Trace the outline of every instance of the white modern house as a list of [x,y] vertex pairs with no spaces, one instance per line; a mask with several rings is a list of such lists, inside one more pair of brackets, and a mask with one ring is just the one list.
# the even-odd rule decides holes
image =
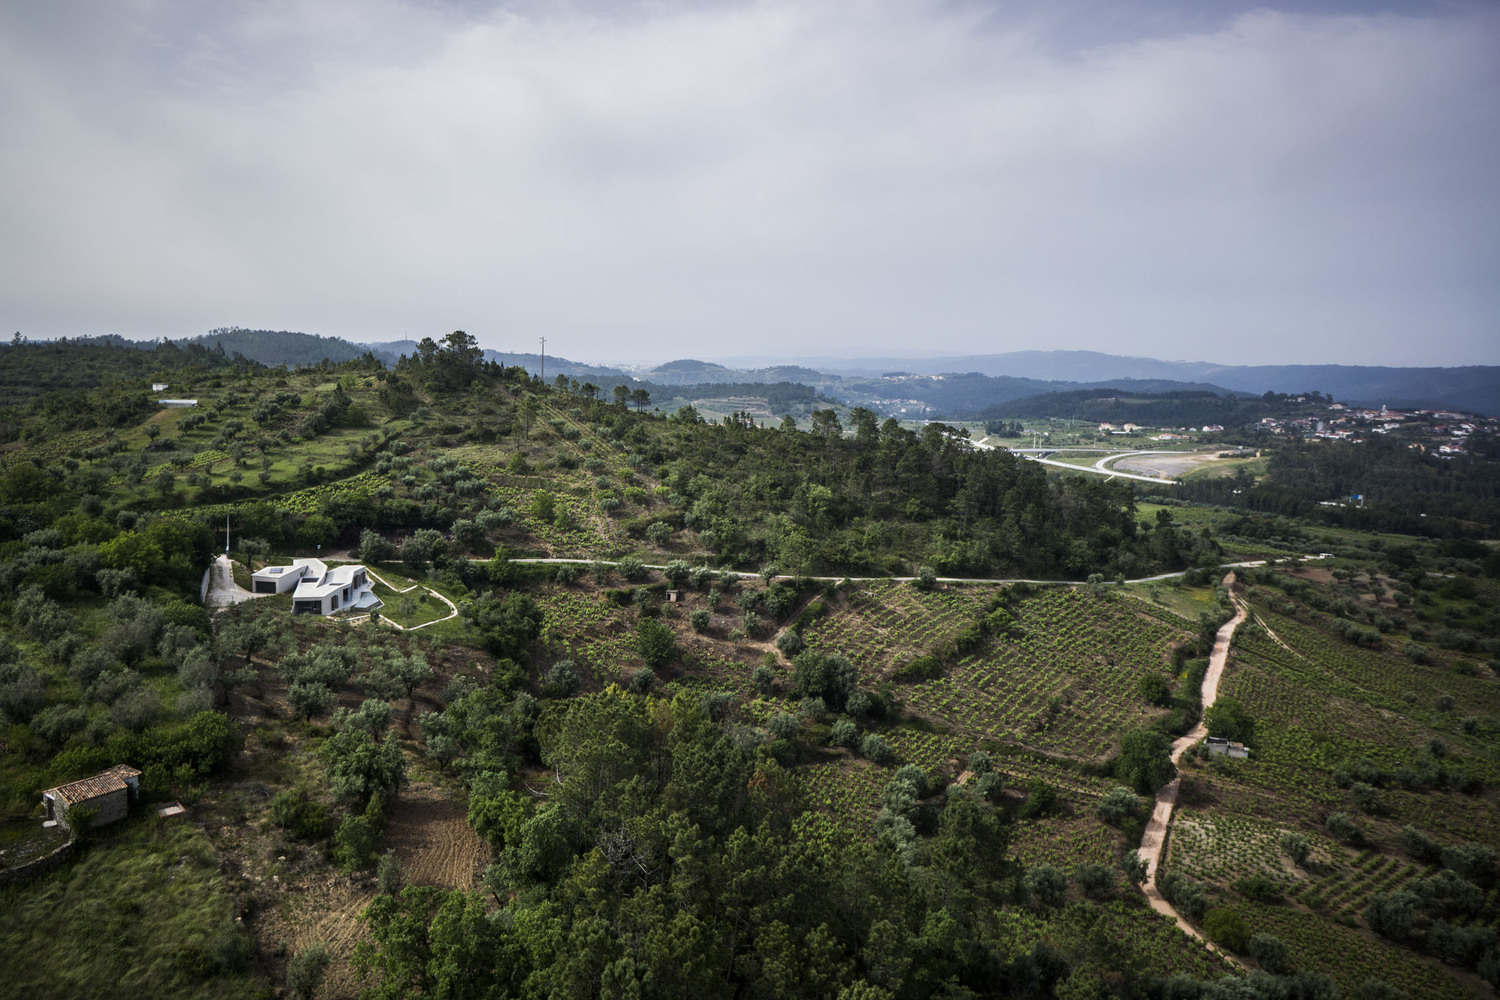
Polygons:
[[252,573],[252,590],[256,595],[293,592],[293,614],[330,614],[344,609],[367,610],[381,606],[382,602],[373,594],[367,571],[363,565],[340,566],[330,569],[321,560],[313,558],[296,558],[290,566],[268,566]]

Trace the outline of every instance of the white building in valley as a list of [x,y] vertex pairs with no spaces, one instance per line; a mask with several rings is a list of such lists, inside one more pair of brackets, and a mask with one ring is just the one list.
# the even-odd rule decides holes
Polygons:
[[293,614],[330,614],[344,609],[369,610],[381,606],[382,602],[374,595],[366,569],[361,565],[341,566],[330,569],[320,559],[298,558],[289,566],[267,566],[252,573],[252,590],[256,595],[293,592]]

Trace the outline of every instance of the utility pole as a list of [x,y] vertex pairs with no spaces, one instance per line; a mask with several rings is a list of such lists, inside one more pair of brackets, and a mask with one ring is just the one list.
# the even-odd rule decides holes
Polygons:
[[541,347],[540,362],[540,371],[539,378],[545,383],[545,347],[546,337],[539,338]]

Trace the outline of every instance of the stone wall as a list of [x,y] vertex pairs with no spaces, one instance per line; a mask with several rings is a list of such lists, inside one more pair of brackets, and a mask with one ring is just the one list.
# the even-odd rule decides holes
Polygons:
[[50,872],[70,859],[74,851],[75,841],[71,839],[50,853],[27,863],[11,868],[0,869],[0,887],[21,883]]

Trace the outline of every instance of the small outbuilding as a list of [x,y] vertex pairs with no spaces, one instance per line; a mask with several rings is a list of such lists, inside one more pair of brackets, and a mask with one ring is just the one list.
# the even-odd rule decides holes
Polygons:
[[130,766],[121,764],[88,778],[46,790],[43,794],[45,822],[68,828],[67,812],[74,807],[81,806],[93,811],[94,815],[90,823],[91,828],[118,821],[127,815],[130,803],[138,794],[141,771]]
[[1238,759],[1246,759],[1251,755],[1247,746],[1240,742],[1230,741],[1221,737],[1210,736],[1205,739],[1207,749],[1210,754],[1227,756]]

